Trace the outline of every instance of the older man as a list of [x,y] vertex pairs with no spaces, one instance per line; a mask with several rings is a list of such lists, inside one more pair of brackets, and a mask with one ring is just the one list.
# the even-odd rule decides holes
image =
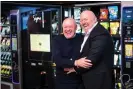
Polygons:
[[85,89],[113,89],[112,86],[113,85],[112,78],[112,69],[113,63],[114,47],[113,43],[112,38],[109,33],[104,27],[99,24],[95,15],[92,11],[85,10],[87,11],[83,11],[80,16],[80,23],[85,32],[85,34],[83,42],[81,45],[80,54],[80,58],[85,57],[87,57],[88,60],[91,61],[92,64],[85,68],[83,68],[79,67],[85,65],[83,64],[85,60],[86,59],[79,59],[75,61],[75,62],[77,66],[73,69],[71,68],[68,73],[72,74],[71,73],[72,71],[76,71],[78,73],[82,75],[83,85],[84,83]]
[[[71,18],[66,18],[63,22],[63,26],[62,24],[63,30],[63,34],[59,35],[60,36],[55,37],[52,44],[53,44],[52,49],[53,49],[52,54],[54,60],[56,64],[56,73],[55,88],[58,89],[78,89],[80,84],[81,84],[81,76],[78,74],[74,72],[68,75],[66,71],[65,73],[64,70],[68,70],[70,67],[70,69],[76,65],[75,62],[76,59],[78,59],[80,52],[80,47],[83,40],[83,36],[81,34],[77,34],[75,33],[77,26],[75,20]],[[83,67],[89,66],[88,60],[84,58],[81,59],[87,60],[82,64],[84,64]],[[85,65],[87,66],[84,66]]]

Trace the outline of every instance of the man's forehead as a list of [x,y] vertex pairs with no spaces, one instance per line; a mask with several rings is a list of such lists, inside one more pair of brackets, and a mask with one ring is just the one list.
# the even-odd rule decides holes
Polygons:
[[72,19],[67,19],[63,22],[74,22],[74,20]]
[[91,11],[86,11],[82,13],[80,17],[80,19],[92,19],[96,18],[94,13]]
[[68,24],[72,23],[71,24],[74,22],[71,20],[67,20],[63,23]]

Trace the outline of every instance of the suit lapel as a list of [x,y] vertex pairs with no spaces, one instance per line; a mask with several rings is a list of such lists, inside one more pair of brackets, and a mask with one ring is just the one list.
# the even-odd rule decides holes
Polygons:
[[96,29],[98,28],[99,24],[99,22],[93,29],[86,41],[81,52],[81,54],[87,49],[88,51],[89,48],[87,47],[90,47],[90,39],[94,36],[96,35]]
[[89,49],[86,47],[89,47],[90,43],[90,39],[89,36],[85,43],[81,52],[81,53],[85,51],[85,49]]

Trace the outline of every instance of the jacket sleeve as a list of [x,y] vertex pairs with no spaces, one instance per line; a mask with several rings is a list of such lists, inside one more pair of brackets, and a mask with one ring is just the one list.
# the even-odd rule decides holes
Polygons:
[[52,42],[52,57],[57,67],[65,68],[69,68],[74,67],[74,60],[71,60],[67,58],[64,58],[62,55],[60,45],[61,45],[60,42],[57,41],[57,39],[54,39]]
[[[90,42],[91,47],[88,51],[88,53],[87,58],[92,61],[93,66],[96,66],[99,62],[99,61],[103,60],[101,58],[102,55],[104,55],[104,50],[109,50],[105,48],[107,47],[106,46],[109,44],[108,40],[109,42],[108,37],[107,35],[98,35],[100,36],[96,36],[92,39],[91,40],[91,44]],[[76,72],[81,73],[85,72],[89,70],[91,70],[91,68],[87,69],[83,68],[79,68],[75,67]]]

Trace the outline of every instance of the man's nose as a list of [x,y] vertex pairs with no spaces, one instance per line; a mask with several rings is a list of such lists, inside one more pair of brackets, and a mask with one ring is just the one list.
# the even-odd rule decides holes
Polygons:
[[85,23],[84,21],[83,25],[87,24]]
[[68,31],[71,29],[69,28],[65,29]]
[[82,23],[84,26],[85,22],[85,21],[83,21]]

